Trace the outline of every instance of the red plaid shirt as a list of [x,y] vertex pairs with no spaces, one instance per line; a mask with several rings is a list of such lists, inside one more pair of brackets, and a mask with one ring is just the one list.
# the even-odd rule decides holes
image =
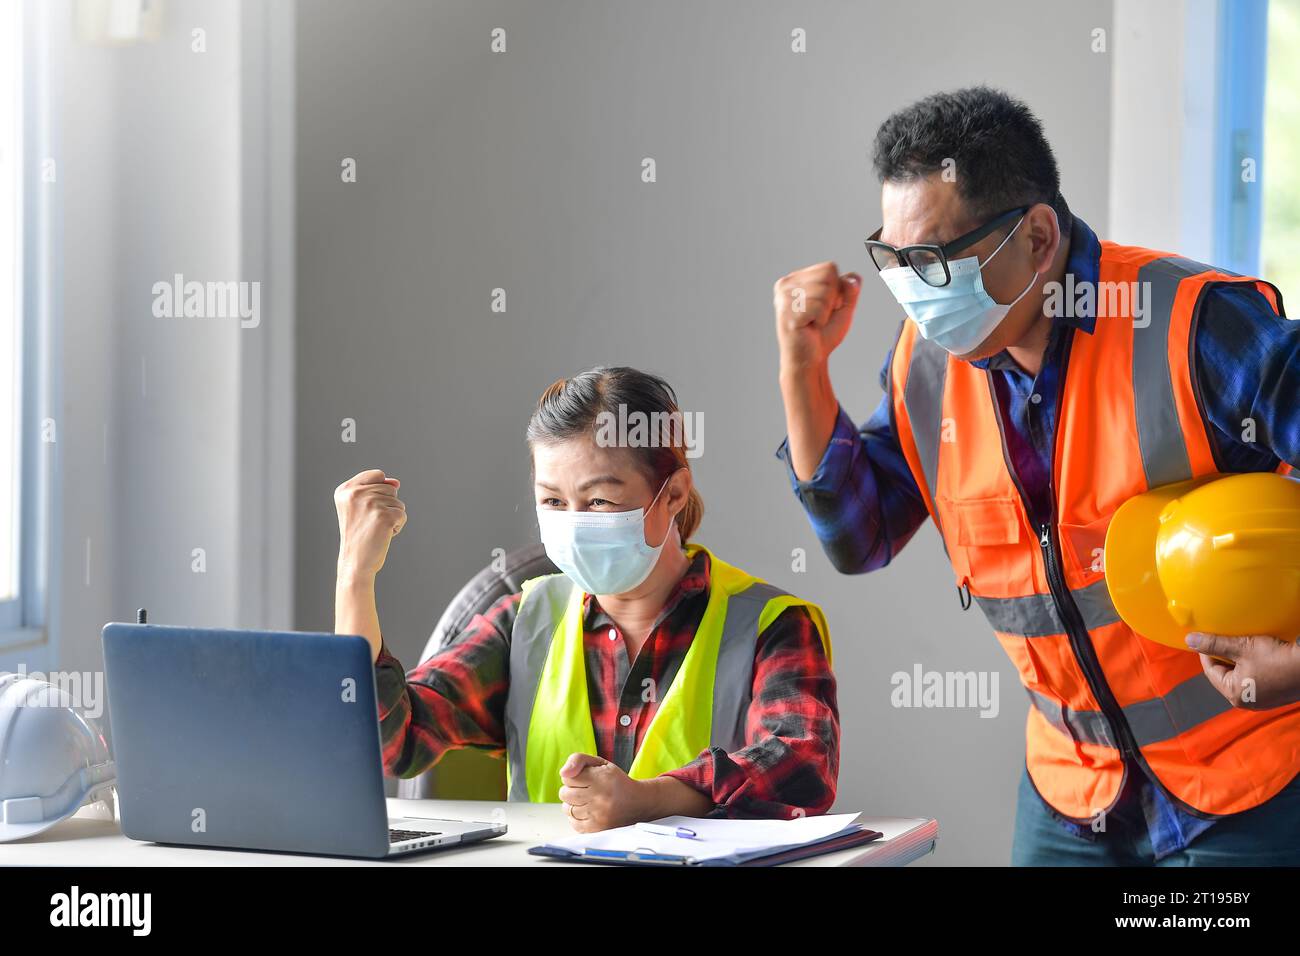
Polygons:
[[[745,747],[730,754],[717,746],[701,752],[695,760],[669,774],[710,797],[715,806],[710,815],[780,817],[827,812],[834,800],[838,770],[839,729],[835,682],[817,630],[805,607],[793,606],[780,613],[757,642]],[[375,665],[385,772],[408,778],[429,769],[449,749],[474,748],[505,756],[504,712],[509,686],[509,648],[520,593],[502,598],[483,615],[478,615],[454,641],[408,673],[383,645]],[[656,712],[657,700],[642,700],[644,686],[669,687],[685,656],[709,598],[709,556],[700,550],[667,601],[634,661],[630,661],[622,634],[591,594],[584,603],[584,647],[590,707],[598,754],[627,771]]]

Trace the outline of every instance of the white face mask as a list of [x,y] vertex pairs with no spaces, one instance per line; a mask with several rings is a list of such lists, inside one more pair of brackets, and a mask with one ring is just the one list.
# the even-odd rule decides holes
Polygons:
[[667,541],[676,534],[676,520],[671,520],[663,541],[656,547],[646,543],[645,518],[668,483],[666,479],[648,508],[624,512],[582,512],[536,507],[542,543],[550,560],[585,592],[595,594],[620,594],[636,588],[650,575]]
[[[949,261],[950,283],[939,287],[929,285],[908,265],[881,270],[880,275],[893,295],[916,325],[920,334],[955,355],[969,354],[984,342],[1008,313],[1032,288],[1039,275],[1035,271],[1024,290],[1010,303],[1001,304],[992,299],[982,285],[982,269],[1001,249],[1024,221],[1023,217],[982,264],[976,255]],[[926,267],[942,279],[942,264],[934,263]]]

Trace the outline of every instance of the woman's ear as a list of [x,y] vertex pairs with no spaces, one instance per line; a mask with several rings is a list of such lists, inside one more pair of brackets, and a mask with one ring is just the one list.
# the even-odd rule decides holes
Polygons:
[[[657,547],[666,542],[676,524],[676,516],[686,507],[692,485],[689,469],[682,467],[667,478],[661,487],[653,506],[648,510],[645,524],[646,544]],[[658,511],[662,504],[662,519]]]
[[684,509],[688,501],[693,482],[690,470],[685,467],[679,467],[669,478],[665,489],[666,507],[671,520],[675,520],[676,516]]

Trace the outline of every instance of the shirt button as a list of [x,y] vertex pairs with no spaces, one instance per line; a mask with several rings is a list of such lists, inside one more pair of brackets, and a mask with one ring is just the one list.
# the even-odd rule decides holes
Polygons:
[[626,727],[630,725],[631,721],[631,717],[627,714],[623,714],[619,719],[620,726]]
[[617,638],[617,633],[615,629],[611,628],[608,632],[608,639],[611,641],[615,641]]
[[1030,402],[1036,405],[1042,401],[1042,395],[1036,392],[1030,395]]

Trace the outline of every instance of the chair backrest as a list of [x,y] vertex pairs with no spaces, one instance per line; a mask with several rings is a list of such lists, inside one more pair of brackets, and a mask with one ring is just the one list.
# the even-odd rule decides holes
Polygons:
[[[471,578],[451,601],[436,624],[420,658],[421,663],[453,641],[477,614],[485,612],[503,596],[521,591],[523,580],[559,571],[546,555],[543,544],[536,542],[505,554]],[[398,797],[409,799],[441,798],[446,799],[504,799],[504,761],[496,760],[479,752],[466,751],[448,753],[438,765],[416,776],[398,780]]]
[[521,591],[524,580],[541,575],[557,573],[559,569],[548,558],[541,542],[534,543],[507,553],[471,578],[451,601],[435,626],[420,658],[422,662],[447,645],[467,626],[476,614],[484,613],[503,596]]

